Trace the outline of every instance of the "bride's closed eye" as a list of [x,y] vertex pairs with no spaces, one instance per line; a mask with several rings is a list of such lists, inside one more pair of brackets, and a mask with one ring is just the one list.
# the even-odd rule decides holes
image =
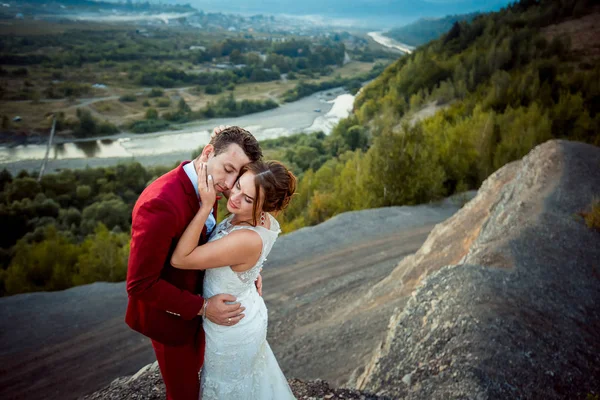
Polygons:
[[[252,199],[246,196],[244,197],[245,201],[249,204],[252,204]],[[241,190],[241,186],[240,185],[239,180],[235,183],[236,189]]]

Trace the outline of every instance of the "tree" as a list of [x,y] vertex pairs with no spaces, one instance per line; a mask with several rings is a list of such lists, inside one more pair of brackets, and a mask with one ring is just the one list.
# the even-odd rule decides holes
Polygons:
[[247,55],[247,59],[246,61],[248,65],[256,67],[262,67],[262,62],[260,56],[256,53],[250,53]]
[[79,137],[84,137],[95,136],[97,129],[97,125],[89,110],[78,108],[76,113],[79,119],[79,123],[75,130],[74,134]]
[[12,174],[5,168],[0,171],[0,191],[4,191],[5,189],[5,185],[13,181]]
[[182,98],[179,100],[178,107],[179,112],[183,113],[187,113],[191,111],[191,109],[188,104],[187,104],[183,98]]
[[317,149],[303,145],[298,146],[289,154],[288,159],[292,162],[296,164],[304,171],[308,169],[313,161],[319,157],[319,153]]
[[154,120],[158,119],[158,114],[157,110],[153,108],[149,108],[146,112],[145,117],[147,120]]
[[71,207],[67,210],[61,209],[60,211],[59,220],[62,226],[66,230],[73,230],[73,226],[76,230],[80,226],[81,220],[81,212],[77,208]]
[[72,286],[73,268],[75,264],[77,249],[62,233],[58,232],[55,226],[51,225],[43,229],[43,241],[32,243],[21,240],[15,247],[15,255],[5,275],[5,289],[7,294],[14,294],[26,292],[45,290],[61,290]]
[[41,190],[39,183],[33,178],[26,177],[24,178],[16,178],[11,182],[6,184],[5,189],[8,201],[11,202],[28,198],[29,199],[34,199]]
[[367,207],[376,207],[396,205],[417,204],[435,199],[445,194],[443,186],[444,178],[444,171],[438,162],[437,155],[418,125],[414,128],[403,127],[403,133],[397,134],[386,131],[376,138],[373,145],[366,154],[361,168],[364,172],[365,177],[361,189],[364,193],[363,204]]
[[242,54],[239,49],[234,49],[230,54],[229,56],[230,60],[233,64],[243,64],[244,62],[244,58]]
[[127,264],[129,249],[129,238],[127,234],[123,233],[112,233],[103,224],[99,224],[95,230],[94,234],[88,236],[81,246],[75,267],[76,273],[73,283],[77,285],[103,281],[115,282],[125,280],[127,271]]
[[81,201],[84,203],[89,199],[92,193],[92,188],[88,185],[78,185],[76,189],[76,197]]
[[119,198],[104,200],[96,202],[85,208],[82,213],[82,222],[81,227],[84,233],[90,233],[94,231],[99,222],[103,223],[108,229],[112,229],[118,225],[125,231],[129,231],[130,208]]

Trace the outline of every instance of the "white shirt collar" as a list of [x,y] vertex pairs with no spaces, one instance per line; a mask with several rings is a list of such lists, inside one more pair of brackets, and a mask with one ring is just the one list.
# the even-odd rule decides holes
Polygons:
[[198,186],[198,177],[196,169],[195,171],[194,161],[191,161],[183,166],[183,168],[191,182],[196,192],[198,198],[200,198]]

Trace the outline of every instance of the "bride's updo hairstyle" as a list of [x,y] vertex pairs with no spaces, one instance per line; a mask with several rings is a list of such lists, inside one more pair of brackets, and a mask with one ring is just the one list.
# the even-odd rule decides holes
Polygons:
[[260,217],[261,208],[263,212],[278,212],[284,210],[288,205],[296,189],[296,178],[292,172],[281,163],[277,161],[256,161],[243,167],[240,172],[240,176],[248,171],[254,174],[255,190],[257,194],[257,200],[253,205],[253,225],[256,226]]

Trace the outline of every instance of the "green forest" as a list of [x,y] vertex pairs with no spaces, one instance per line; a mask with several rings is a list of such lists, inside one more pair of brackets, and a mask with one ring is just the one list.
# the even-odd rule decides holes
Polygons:
[[[600,145],[600,68],[593,58],[575,48],[568,35],[549,36],[543,27],[585,15],[592,5],[586,1],[543,1],[523,0],[498,12],[479,16],[468,22],[458,22],[445,34],[392,64],[358,94],[352,114],[337,125],[329,136],[322,133],[303,134],[261,142],[266,158],[281,160],[291,166],[299,178],[298,192],[288,208],[279,218],[284,232],[319,223],[341,212],[386,206],[420,204],[477,187],[492,173],[507,163],[521,158],[535,146],[551,138],[574,140]],[[148,183],[172,167],[145,169],[136,163],[113,167],[63,172],[46,176],[39,182],[24,172],[15,177],[5,171],[0,174],[0,217],[6,227],[1,234],[0,292],[4,295],[40,290],[56,290],[97,280],[118,281],[125,278],[131,210],[139,194]],[[413,118],[426,107],[439,107],[440,111],[426,119]]]
[[437,38],[449,31],[456,22],[465,21],[470,21],[480,13],[470,13],[472,14],[451,15],[441,18],[424,18],[402,27],[393,29],[386,33],[385,35],[410,46],[419,46]]
[[[283,226],[288,230],[319,223],[340,212],[385,206],[419,204],[477,187],[492,173],[507,163],[521,158],[537,145],[551,138],[574,140],[600,145],[600,66],[585,55],[570,51],[569,36],[558,36],[550,40],[544,37],[542,27],[584,15],[591,5],[584,1],[521,1],[499,12],[477,17],[471,22],[456,23],[447,34],[394,63],[360,93],[354,102],[354,113],[335,128],[322,142],[295,147],[285,159],[303,169],[297,197],[283,217]],[[419,123],[410,118],[425,106],[444,106],[441,111]],[[301,164],[300,159],[312,159],[311,165]]]

